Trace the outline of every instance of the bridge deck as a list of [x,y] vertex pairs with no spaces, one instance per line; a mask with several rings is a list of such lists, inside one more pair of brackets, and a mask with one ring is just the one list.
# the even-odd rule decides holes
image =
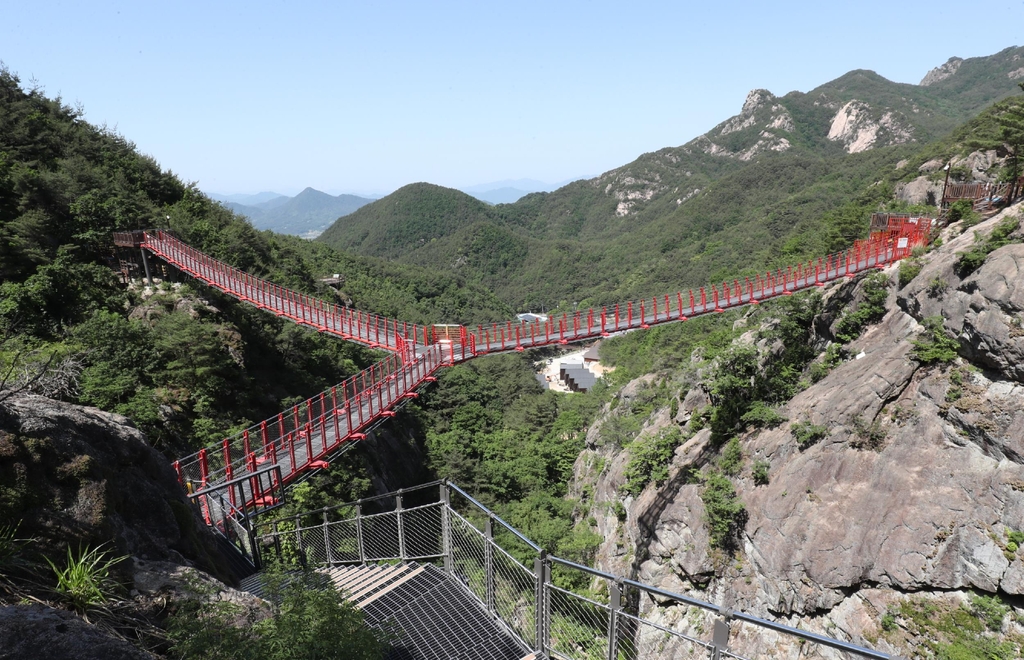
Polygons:
[[[469,329],[464,326],[449,326],[442,336],[431,327],[408,323],[334,305],[257,278],[195,250],[165,230],[115,233],[115,244],[147,250],[174,267],[238,299],[295,322],[366,346],[393,351],[391,355],[359,374],[309,400],[175,463],[181,482],[195,491],[210,490],[268,464],[279,465],[283,484],[293,482],[337,455],[345,444],[364,438],[367,429],[394,413],[394,408],[425,382],[433,381],[436,370],[478,356],[555,344],[566,344],[724,311],[788,295],[896,262],[927,241],[931,220],[921,217],[895,220],[846,251],[775,272],[696,289],[567,314],[530,323],[507,322]],[[246,506],[262,504],[258,486],[242,491]]]

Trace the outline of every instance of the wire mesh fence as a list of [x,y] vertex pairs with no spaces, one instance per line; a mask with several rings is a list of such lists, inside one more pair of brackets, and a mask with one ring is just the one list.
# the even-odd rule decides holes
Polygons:
[[326,538],[327,530],[323,525],[318,525],[314,527],[301,527],[296,530],[297,543],[304,553],[307,564],[312,566],[323,565],[328,563]]
[[486,603],[488,594],[486,572],[487,568],[485,535],[459,514],[451,511],[450,536],[451,568],[453,573],[477,598]]
[[395,512],[384,513],[365,516],[361,518],[364,558],[367,562],[402,558],[399,540],[399,514]]
[[494,610],[498,617],[524,641],[532,647],[536,643],[536,577],[531,569],[527,568],[502,548],[494,544],[492,562],[493,580],[494,584],[493,593]]
[[[884,660],[890,655],[741,613],[726,612],[717,606],[547,555],[539,547],[455,485],[437,481],[413,491],[402,491],[300,516],[257,523],[256,532],[260,547],[316,565],[423,560],[442,562],[446,571],[478,600],[480,606],[527,647],[559,660],[742,659],[792,651],[801,657],[843,660],[866,657]],[[665,607],[683,608],[673,613]]]
[[596,660],[608,657],[608,648],[610,640],[608,634],[609,612],[607,607],[574,593],[548,584],[545,588],[545,593],[549,603],[549,628],[548,647],[552,656],[576,660]]
[[443,502],[434,503],[401,511],[401,521],[405,551],[404,555],[406,559],[416,559],[436,557],[442,554],[442,530]]
[[362,553],[360,552],[359,533],[357,522],[353,519],[348,519],[327,523],[330,553],[329,564],[339,563],[358,562],[362,561]]
[[711,643],[686,635],[681,632],[643,619],[627,612],[617,614],[616,636],[618,657],[624,660],[643,660],[647,658],[664,658],[695,659],[712,657],[714,647]]

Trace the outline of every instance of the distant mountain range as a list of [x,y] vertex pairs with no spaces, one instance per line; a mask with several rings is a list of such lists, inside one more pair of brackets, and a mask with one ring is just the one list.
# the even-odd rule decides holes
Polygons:
[[[208,193],[209,197],[224,204],[229,209],[248,218],[256,229],[273,231],[312,239],[318,236],[337,219],[350,214],[376,199],[347,194],[334,196],[308,187],[300,193],[293,197],[269,191],[252,194],[230,194]],[[489,205],[514,203],[526,195],[537,192],[551,192],[579,178],[552,184],[532,179],[505,180],[465,187],[460,190]]]
[[468,194],[481,201],[492,204],[514,203],[526,195],[537,192],[549,192],[555,190],[575,181],[589,177],[578,177],[552,184],[532,179],[505,180],[459,188],[463,192]]
[[274,192],[267,191],[254,194],[242,194],[224,195],[216,193],[208,193],[209,197],[217,201],[224,202],[228,202],[245,205],[254,206],[279,198],[287,198],[287,196]]
[[345,194],[334,196],[308,187],[296,196],[290,197],[270,192],[265,192],[252,195],[223,195],[211,194],[210,197],[220,202],[233,211],[248,218],[255,227],[262,230],[268,229],[279,233],[295,235],[307,238],[315,238],[339,218],[349,214],[374,200],[367,198]]
[[[538,192],[499,206],[487,206],[479,186],[460,191],[424,183],[410,184],[365,207],[324,231],[319,240],[339,249],[428,268],[446,269],[487,286],[508,304],[524,310],[634,299],[650,290],[672,290],[713,281],[753,263],[771,264],[785,258],[824,254],[841,249],[866,230],[869,213],[892,201],[893,189],[928,174],[920,169],[926,161],[954,153],[950,135],[992,103],[1021,92],[1016,83],[1024,77],[1024,48],[1012,47],[991,56],[967,59],[953,58],[929,73],[919,85],[896,83],[868,70],[855,70],[812,90],[777,96],[765,89],[751,90],[739,113],[687,143],[641,155],[637,160],[588,180],[576,181],[551,192]],[[523,190],[521,181],[497,182],[496,187]]]

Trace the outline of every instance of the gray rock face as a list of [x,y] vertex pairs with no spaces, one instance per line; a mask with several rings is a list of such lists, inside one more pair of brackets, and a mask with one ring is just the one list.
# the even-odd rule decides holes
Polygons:
[[137,649],[127,642],[111,637],[68,612],[50,609],[40,605],[14,605],[0,608],[0,660],[149,660],[154,657]]
[[963,62],[963,58],[956,57],[952,57],[945,63],[929,71],[921,81],[919,85],[924,87],[929,86],[952,76],[956,73]]
[[957,253],[967,251],[975,241],[975,234],[985,236],[1002,219],[1000,215],[953,239],[941,251],[933,253],[919,275],[898,295],[897,302],[901,309],[918,319],[942,315],[947,330],[960,339],[962,355],[977,366],[996,371],[1002,378],[1024,383],[1024,282],[1020,281],[1024,265],[1024,244],[1011,244],[991,253],[979,269],[961,281],[956,272]]
[[920,176],[912,181],[898,185],[896,193],[897,199],[904,201],[910,204],[923,204],[936,205],[942,196],[943,185],[942,181],[932,181],[928,176]]
[[0,482],[6,487],[0,503],[0,519],[21,521],[20,535],[37,537],[37,548],[52,556],[62,556],[65,547],[96,547],[103,544],[114,554],[181,563],[193,562],[207,570],[217,571],[222,561],[212,537],[183,492],[166,458],[150,447],[126,418],[92,408],[71,405],[38,396],[24,395],[11,398],[0,405]]
[[[626,521],[601,549],[632,544],[639,548],[631,569],[638,580],[749,612],[866,643],[867,636],[877,639],[886,604],[917,596],[940,599],[969,590],[1024,595],[1024,553],[1008,548],[1008,533],[1024,529],[1024,289],[1021,274],[1024,245],[1012,244],[995,251],[976,272],[961,280],[953,270],[958,256],[975,241],[972,231],[927,254],[922,272],[902,290],[896,291],[896,266],[888,270],[892,286],[884,320],[847,347],[854,358],[836,367],[827,377],[796,395],[781,412],[789,421],[775,428],[740,435],[746,464],[734,482],[750,516],[740,538],[742,551],[732,560],[709,547],[699,486],[677,477],[708,463],[700,433],[677,451],[668,482],[627,501]],[[913,344],[928,316],[941,316],[949,333],[960,339],[960,358],[955,364],[925,367],[911,357]],[[643,606],[677,629],[696,633],[710,625],[675,606],[659,612],[652,601]],[[621,457],[612,455],[594,493],[596,503],[616,500]],[[749,657],[784,657],[788,642],[752,636],[739,649]],[[790,430],[800,420],[827,427],[828,437],[801,450]],[[859,296],[857,285],[848,282],[826,292],[825,309]],[[770,461],[770,484],[756,487],[749,469],[755,459]],[[872,424],[883,438],[876,450],[861,448],[863,428]],[[830,317],[815,324],[823,338],[836,320]],[[1003,218],[997,217],[975,228],[982,236]],[[621,559],[608,563],[606,570],[620,569]]]

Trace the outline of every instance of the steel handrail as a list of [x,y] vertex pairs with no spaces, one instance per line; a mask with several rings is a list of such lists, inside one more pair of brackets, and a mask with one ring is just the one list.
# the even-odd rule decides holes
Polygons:
[[[553,555],[547,555],[541,547],[501,519],[492,511],[457,485],[446,480],[437,480],[409,489],[401,490],[309,512],[300,515],[311,515],[354,505],[371,500],[386,498],[441,485],[446,489],[455,491],[490,519],[498,521],[518,538],[537,551],[539,560],[548,564],[560,565],[616,584],[620,587],[628,586],[662,598],[702,609],[717,614],[727,621],[731,619],[846,652],[877,660],[893,660],[896,656],[797,628],[681,594],[613,574]],[[545,587],[559,590],[597,606],[613,609],[612,605],[599,603],[574,592],[556,587],[545,580]],[[304,527],[302,531],[319,529],[342,522],[356,520],[362,516],[357,516],[341,521],[332,521]],[[433,506],[440,503],[466,523],[470,524],[449,502],[439,501],[422,506]],[[508,554],[494,539],[489,539],[478,529],[471,525],[485,541]],[[271,525],[279,522],[295,520],[295,516],[269,521],[260,521],[257,525]],[[411,558],[394,556],[379,559],[386,560]],[[292,534],[295,530],[288,530],[277,534]],[[638,618],[642,623],[654,623]],[[437,557],[446,555],[430,555],[425,557]],[[712,644],[699,642],[710,648]],[[546,571],[537,575],[550,575]],[[668,630],[672,634],[683,634]]]
[[447,481],[443,482],[447,484],[447,487],[457,492],[489,516],[492,520],[496,521],[510,532],[537,552],[543,552],[542,548],[512,526],[492,511],[455,484]]

